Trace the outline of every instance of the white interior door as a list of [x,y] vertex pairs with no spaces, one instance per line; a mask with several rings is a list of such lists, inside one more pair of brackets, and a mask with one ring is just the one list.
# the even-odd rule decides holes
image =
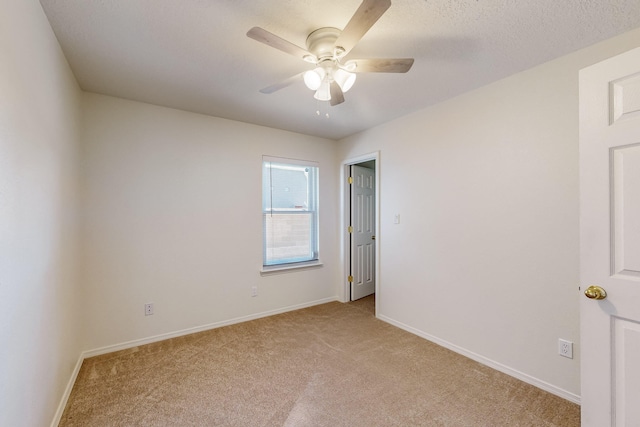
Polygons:
[[[640,426],[640,47],[587,68],[580,73],[580,166],[581,202],[580,206],[581,266],[581,294],[591,285],[597,285],[606,291],[605,299],[589,299],[584,294],[580,296],[582,353],[581,384],[582,425],[586,427],[621,426]],[[589,297],[604,297],[599,289],[593,287]]]
[[375,293],[375,171],[361,166],[351,165],[351,176],[353,180],[351,186],[351,259],[351,300],[356,300]]

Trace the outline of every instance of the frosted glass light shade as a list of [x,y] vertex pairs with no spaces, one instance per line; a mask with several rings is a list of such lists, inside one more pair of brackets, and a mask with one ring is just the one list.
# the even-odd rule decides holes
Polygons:
[[313,90],[317,90],[320,86],[325,75],[325,71],[319,67],[315,69],[305,72],[303,76],[305,84],[309,89]]
[[330,83],[326,80],[324,80],[316,92],[314,96],[314,98],[315,98],[321,101],[328,101],[331,99],[330,90]]
[[356,78],[356,74],[346,71],[342,69],[337,69],[334,74],[334,79],[339,85],[343,92],[347,92],[351,88],[355,82]]

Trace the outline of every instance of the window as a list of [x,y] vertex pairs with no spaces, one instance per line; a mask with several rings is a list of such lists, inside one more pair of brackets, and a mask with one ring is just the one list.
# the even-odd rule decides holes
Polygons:
[[314,261],[318,261],[318,164],[314,162],[268,157],[264,156],[263,161],[262,205],[263,215],[263,266],[275,266]]

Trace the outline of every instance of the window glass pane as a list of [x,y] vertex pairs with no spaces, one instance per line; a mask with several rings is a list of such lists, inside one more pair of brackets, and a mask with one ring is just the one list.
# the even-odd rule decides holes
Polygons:
[[310,197],[312,181],[312,168],[308,167],[265,162],[265,167],[263,167],[263,210],[270,210],[271,206],[275,210],[308,209],[310,205]]
[[318,260],[318,250],[317,203],[318,167],[309,165],[293,164],[283,162],[263,161],[263,243],[264,265],[274,265],[314,260]]
[[276,212],[264,214],[265,220],[264,226],[265,230],[267,265],[285,262],[297,262],[306,261],[314,259],[313,240],[313,214],[308,212],[300,213],[279,213]]

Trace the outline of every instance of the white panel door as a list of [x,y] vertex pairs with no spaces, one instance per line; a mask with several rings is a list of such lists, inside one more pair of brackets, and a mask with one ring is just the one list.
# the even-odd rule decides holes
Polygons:
[[[580,180],[581,294],[580,298],[582,359],[581,383],[582,425],[586,427],[618,426],[635,427],[640,426],[640,47],[582,70],[580,76]],[[588,297],[582,294],[592,285],[598,286],[606,292],[606,297],[600,289],[591,287]]]
[[351,274],[352,278],[351,289],[351,300],[356,300],[375,293],[375,171],[354,164],[351,168],[351,176],[353,180],[351,187]]

